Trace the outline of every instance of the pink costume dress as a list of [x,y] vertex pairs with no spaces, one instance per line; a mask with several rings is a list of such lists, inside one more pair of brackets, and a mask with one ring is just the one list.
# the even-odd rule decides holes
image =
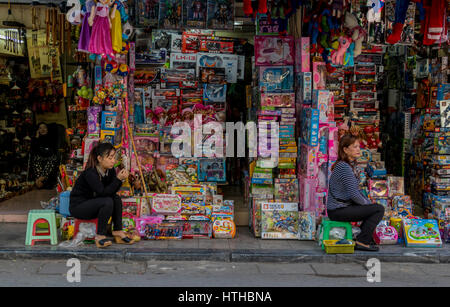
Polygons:
[[103,4],[99,2],[96,7],[96,14],[93,23],[91,36],[88,49],[90,53],[97,54],[112,55],[113,53],[111,38],[111,31],[109,19],[109,6]]

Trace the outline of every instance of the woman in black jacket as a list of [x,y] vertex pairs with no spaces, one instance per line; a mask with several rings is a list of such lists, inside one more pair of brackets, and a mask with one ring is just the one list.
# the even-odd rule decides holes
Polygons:
[[96,245],[99,247],[105,247],[111,245],[111,241],[106,239],[107,227],[108,221],[112,216],[113,228],[113,235],[117,244],[131,244],[135,242],[122,231],[122,203],[120,197],[116,194],[120,188],[123,182],[128,176],[128,171],[124,169],[120,171],[117,175],[114,169],[116,151],[113,145],[109,143],[101,143],[92,149],[85,170],[76,181],[70,195],[70,205],[69,209],[72,216],[79,219],[93,219],[98,218],[97,234],[95,238]]

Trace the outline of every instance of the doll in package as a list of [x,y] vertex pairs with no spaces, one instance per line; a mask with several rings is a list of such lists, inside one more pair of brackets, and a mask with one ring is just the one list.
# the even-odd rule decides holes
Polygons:
[[283,66],[275,67],[261,66],[259,74],[260,74],[260,89],[264,92],[269,92],[292,91],[293,89],[293,66]]
[[234,13],[234,0],[208,0],[207,7],[207,27],[213,29],[232,30],[234,26],[234,19],[233,21]]
[[255,46],[256,50],[255,55],[256,59],[256,65],[260,66],[269,65],[294,65],[294,38],[289,36],[285,37],[278,37],[256,36],[255,39]]

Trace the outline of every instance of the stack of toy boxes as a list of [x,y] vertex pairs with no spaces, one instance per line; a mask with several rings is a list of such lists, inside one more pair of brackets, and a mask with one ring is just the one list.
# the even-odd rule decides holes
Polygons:
[[[298,185],[296,181],[295,172],[297,152],[297,146],[295,136],[296,119],[294,81],[294,39],[289,36],[280,37],[259,36],[255,38],[255,62],[258,72],[258,80],[260,97],[259,101],[258,120],[258,158],[255,165],[251,167],[251,227],[256,237],[261,237],[261,203],[275,200],[294,202],[298,202]],[[275,51],[279,43],[283,44],[283,57],[278,57]]]

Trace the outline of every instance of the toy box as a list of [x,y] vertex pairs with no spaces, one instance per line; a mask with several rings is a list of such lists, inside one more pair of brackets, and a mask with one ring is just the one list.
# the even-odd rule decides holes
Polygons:
[[188,54],[172,52],[170,55],[170,68],[173,69],[196,69],[197,61],[197,54]]
[[170,33],[171,37],[170,51],[171,53],[174,52],[181,53],[182,51],[182,34],[180,33]]
[[136,1],[135,4],[136,25],[142,27],[155,27],[158,25],[159,9],[159,1],[150,1],[145,4],[142,2]]
[[181,198],[179,195],[169,194],[151,194],[151,208],[153,213],[158,214],[177,214],[181,213]]
[[99,137],[101,128],[100,127],[100,114],[102,111],[102,107],[100,106],[90,106],[87,111],[88,115],[88,128],[87,132],[89,137]]
[[224,30],[233,30],[234,26],[234,0],[226,0],[222,1],[208,0],[207,3],[207,29]]
[[164,219],[164,215],[158,215],[154,216],[148,216],[135,218],[135,227],[141,237],[145,237],[145,225],[150,224],[157,224],[162,223]]
[[160,2],[159,7],[159,28],[164,29],[180,29],[183,24],[183,0],[169,0],[164,2]]
[[444,100],[450,100],[450,84],[439,84],[437,90],[437,100],[441,101]]
[[263,239],[298,239],[298,203],[274,203],[266,202],[261,204],[262,208],[261,237]]
[[389,195],[389,191],[388,184],[386,180],[372,180],[372,179],[368,181],[369,186],[370,196],[373,197],[377,198],[381,198],[388,197]]
[[439,100],[440,112],[441,124],[441,128],[450,128],[450,100],[441,100],[440,102]]
[[302,136],[301,141],[305,144],[311,146],[318,146],[319,122],[319,118],[320,114],[318,109],[308,108],[302,108],[301,132]]
[[279,34],[287,25],[283,25],[283,20],[280,18],[269,18],[260,14],[257,14],[256,22],[257,21],[256,27],[257,35],[279,35]]
[[113,130],[101,130],[100,135],[100,141],[103,142],[108,142],[114,145],[115,145],[115,140],[116,132]]
[[261,106],[266,107],[294,107],[295,105],[295,94],[293,93],[261,93]]
[[178,83],[184,81],[191,81],[195,79],[195,70],[193,69],[169,69],[161,68],[160,73],[160,79],[162,83],[167,82],[174,82]]
[[226,84],[226,79],[225,68],[217,68],[201,67],[200,70],[200,75],[199,77],[201,82],[205,83],[216,84]]
[[252,201],[252,226],[253,232],[255,237],[261,237],[261,204],[267,202],[267,199],[263,199],[253,198]]
[[227,86],[226,84],[204,84],[203,87],[203,99],[205,103],[226,102],[226,98]]
[[262,92],[289,92],[293,91],[294,82],[293,67],[291,66],[280,66],[276,67],[264,66],[259,66],[259,87]]
[[404,195],[404,177],[387,176],[389,192],[389,197],[392,197],[398,195]]
[[226,182],[226,163],[225,159],[221,158],[210,159],[204,158],[200,158],[202,159],[198,159],[198,167],[199,181],[214,182]]
[[407,247],[442,247],[442,242],[437,221],[432,219],[403,219],[403,227],[404,231],[405,243]]
[[310,37],[302,37],[295,40],[295,71],[296,73],[301,72],[306,73],[304,72],[309,72],[311,71],[310,64]]
[[260,66],[264,66],[268,65],[275,66],[294,65],[294,40],[292,36],[276,36],[278,37],[270,36],[255,36],[255,65]]
[[277,179],[279,178],[275,179],[274,190],[274,195],[275,201],[282,202],[297,202],[299,201],[299,197],[298,192],[299,192],[298,181],[297,179]]
[[373,236],[374,241],[378,244],[380,245],[384,245],[397,244],[398,239],[398,235],[397,231],[394,227],[390,226],[380,225],[378,226],[377,226]]
[[151,224],[149,223],[144,225],[144,234],[143,238],[147,240],[152,240],[173,239],[183,239],[183,229],[182,225],[178,224],[175,222],[160,222],[162,223]]
[[299,78],[298,96],[299,100],[298,101],[303,103],[304,104],[311,104],[312,102],[312,73],[310,72],[304,72],[300,74],[298,74]]
[[323,62],[313,62],[313,89],[318,90],[325,90],[326,88],[326,73],[327,75],[326,64]]
[[222,220],[216,219],[213,223],[213,230],[212,228],[213,233],[213,237],[217,239],[229,239],[234,238],[234,237],[236,233],[236,228],[235,223],[231,220]]
[[223,41],[215,39],[201,39],[199,43],[199,50],[200,52],[213,53],[225,53],[232,54],[234,49],[233,50],[233,45],[234,45],[233,41]]
[[176,222],[182,227],[182,235],[183,239],[188,238],[188,239],[195,238],[211,238],[212,236],[212,224],[210,221],[202,220],[190,220],[186,221],[180,221]]
[[317,146],[309,146],[305,144],[301,144],[300,146],[299,165],[299,174],[301,174],[305,177],[312,178],[316,178],[317,174],[317,158],[316,160],[317,152]]
[[330,107],[332,95],[330,91],[326,90],[313,90],[313,93],[312,108],[320,110],[319,111],[319,123],[328,123],[328,112]]
[[198,77],[199,75],[200,67],[219,68],[225,68],[226,79],[228,83],[237,83],[238,56],[233,54],[217,54],[201,53],[197,53],[197,67],[196,73]]
[[298,239],[301,240],[314,240],[316,235],[316,216],[314,212],[310,212],[300,211],[299,214],[299,222]]
[[318,182],[317,183],[317,178],[306,178],[302,176],[300,176],[299,181],[299,187],[300,205],[302,209],[301,208],[302,211],[315,212],[317,211],[316,201],[315,199],[316,189]]
[[185,8],[185,25],[190,28],[206,28],[207,6],[207,0],[185,0],[184,10]]

